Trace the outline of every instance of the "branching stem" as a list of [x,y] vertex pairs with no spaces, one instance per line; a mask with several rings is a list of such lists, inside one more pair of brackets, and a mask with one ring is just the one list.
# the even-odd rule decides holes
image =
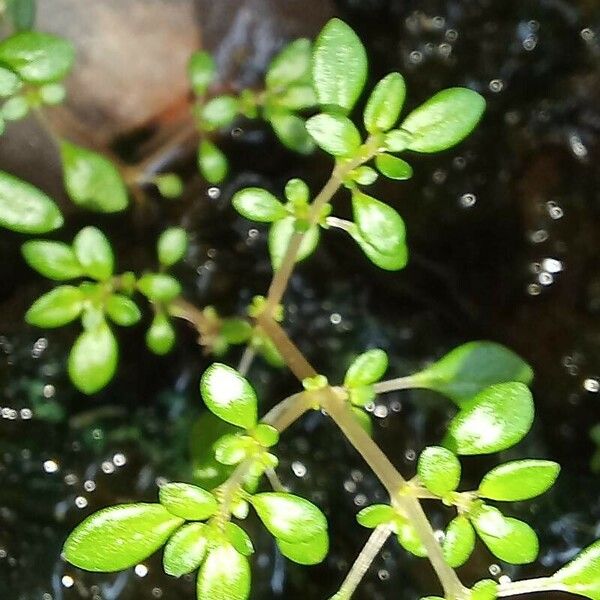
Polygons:
[[533,593],[539,592],[562,591],[568,591],[568,587],[556,580],[550,577],[531,579],[506,583],[501,584],[498,588],[498,597],[507,597]]

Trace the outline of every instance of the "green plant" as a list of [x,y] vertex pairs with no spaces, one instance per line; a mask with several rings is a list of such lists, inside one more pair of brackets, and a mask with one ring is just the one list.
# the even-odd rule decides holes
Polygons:
[[[275,275],[266,296],[253,299],[246,316],[220,317],[212,307],[197,309],[182,298],[181,283],[167,271],[186,255],[187,233],[175,226],[162,233],[157,244],[158,268],[142,274],[115,273],[112,245],[100,230],[86,226],[70,244],[36,239],[22,244],[26,262],[47,278],[59,282],[78,280],[77,285],[61,284],[37,300],[26,314],[27,322],[44,328],[61,326],[80,318],[83,331],[71,350],[68,370],[76,387],[92,394],[110,382],[118,362],[117,342],[110,324],[133,326],[141,319],[138,297],[146,298],[155,314],[147,335],[147,346],[159,355],[170,351],[176,341],[171,318],[185,318],[197,328],[205,348],[222,356],[231,344],[248,344],[242,371],[246,372],[256,351],[274,365],[287,365],[303,386],[260,418],[256,392],[240,371],[216,362],[203,373],[199,393],[218,422],[209,459],[222,466],[225,478],[206,489],[185,483],[167,483],[159,489],[159,503],[117,505],[91,515],[70,534],[63,551],[68,562],[91,571],[115,571],[132,567],[163,546],[165,573],[178,576],[198,570],[197,593],[199,600],[244,600],[250,592],[252,541],[234,519],[242,522],[253,508],[285,557],[306,566],[320,562],[327,555],[329,534],[325,515],[313,504],[283,489],[276,475],[279,436],[308,411],[323,410],[365,460],[389,494],[389,503],[366,507],[356,516],[360,525],[374,530],[333,600],[350,599],[372,561],[393,533],[404,550],[429,560],[438,577],[445,600],[487,600],[555,589],[600,600],[600,543],[596,543],[551,577],[499,583],[484,579],[468,589],[454,571],[472,555],[477,536],[502,561],[519,565],[537,560],[538,538],[530,526],[491,504],[527,500],[548,491],[558,476],[559,464],[527,458],[502,464],[487,473],[476,490],[460,491],[462,455],[492,454],[514,446],[527,435],[534,417],[530,367],[510,350],[492,342],[473,342],[460,346],[419,373],[382,381],[389,364],[385,352],[374,348],[356,357],[340,385],[333,385],[306,360],[281,325],[286,319],[281,305],[295,262],[311,255],[324,229],[339,228],[349,234],[372,263],[390,272],[401,269],[408,260],[404,222],[395,209],[361,191],[380,175],[399,180],[410,178],[412,169],[399,152],[438,152],[457,144],[474,129],[484,110],[484,100],[470,89],[454,88],[438,93],[398,123],[405,96],[404,79],[396,72],[383,78],[368,97],[363,117],[366,139],[350,118],[367,79],[367,55],[355,32],[335,18],[326,25],[313,46],[306,40],[295,41],[276,58],[267,74],[265,91],[208,97],[215,65],[205,52],[192,56],[190,71],[200,136],[199,167],[209,182],[221,181],[227,170],[225,158],[208,136],[240,115],[265,117],[285,145],[305,153],[316,145],[335,158],[331,177],[313,198],[306,183],[294,178],[284,187],[285,203],[266,190],[251,187],[235,194],[232,205],[246,218],[270,224],[269,245]],[[405,479],[371,438],[369,416],[363,409],[378,394],[423,386],[449,398],[457,407],[441,445],[423,449],[414,478]],[[108,212],[122,210],[127,203],[127,189],[153,181],[166,196],[177,196],[182,186],[169,173],[149,178],[142,172],[123,179],[120,166],[94,153],[60,142],[66,189],[75,203],[85,208]],[[20,33],[0,43],[0,64],[18,90],[20,85],[44,86],[64,76],[73,59],[67,42],[32,32],[25,41],[36,44],[37,52],[18,54],[24,43]],[[49,232],[63,224],[57,205],[39,190],[4,173],[0,175],[0,225],[30,235]],[[440,502],[456,511],[440,544],[423,509],[422,501]],[[332,217],[332,198],[343,187],[350,193],[353,221]],[[306,120],[296,112],[313,107],[319,112]],[[275,491],[259,491],[264,474]]]

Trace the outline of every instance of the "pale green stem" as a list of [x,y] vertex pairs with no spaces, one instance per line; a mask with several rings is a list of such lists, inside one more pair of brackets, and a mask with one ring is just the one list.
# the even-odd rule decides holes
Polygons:
[[255,350],[251,346],[246,346],[242,356],[237,370],[242,376],[246,376],[251,366],[256,354]]
[[411,389],[422,387],[414,376],[407,376],[379,382],[373,385],[375,393],[382,393],[400,390]]
[[498,588],[498,597],[507,597],[540,592],[561,591],[569,592],[568,587],[564,584],[550,577],[531,579],[500,584]]

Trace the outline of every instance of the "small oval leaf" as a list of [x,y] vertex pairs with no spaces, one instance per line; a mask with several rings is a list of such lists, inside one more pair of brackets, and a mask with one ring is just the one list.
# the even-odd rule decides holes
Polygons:
[[331,155],[338,157],[352,156],[360,146],[361,142],[361,137],[355,125],[345,116],[334,114],[322,113],[310,118],[306,123],[306,129],[318,146]]
[[248,219],[259,222],[269,223],[285,217],[289,214],[283,204],[272,194],[266,190],[256,187],[250,187],[237,192],[232,199],[232,203],[237,212]]
[[85,273],[96,280],[103,281],[108,279],[112,276],[114,268],[114,255],[109,241],[103,233],[95,227],[89,226],[81,230],[75,237],[73,243],[73,247],[75,255]]
[[198,599],[215,600],[246,600],[250,592],[251,573],[247,558],[238,553],[231,544],[225,544],[215,548],[210,551],[199,572],[197,584],[197,595]]
[[447,449],[441,447],[433,446],[425,449],[421,454],[419,458],[417,472],[420,480],[427,489],[437,496],[443,497],[450,492],[456,490],[459,484],[461,475],[461,466],[459,461],[455,455]]
[[164,569],[167,574],[175,577],[179,577],[192,572],[199,567],[206,553],[208,542],[206,535],[207,526],[201,523],[190,523],[183,526],[172,535],[165,547],[163,559],[163,565]]
[[321,563],[327,555],[329,548],[329,538],[327,532],[323,531],[315,536],[306,540],[299,542],[287,542],[281,539],[277,539],[276,542],[283,556],[298,564],[305,565],[313,565]]
[[83,305],[84,295],[78,287],[64,285],[59,286],[47,293],[37,299],[27,312],[25,316],[26,322],[37,327],[48,328],[54,328],[62,326],[76,319],[81,313]]
[[184,483],[168,483],[160,486],[159,497],[160,503],[171,513],[176,516],[188,520],[204,520],[212,516],[216,511],[218,507],[217,501],[213,494],[197,486]]
[[405,99],[406,91],[406,87],[403,76],[398,73],[390,73],[378,82],[372,92],[367,103],[364,113],[364,123],[368,133],[385,132],[392,128],[398,120]]
[[462,566],[468,559],[471,555],[475,547],[475,532],[469,520],[463,515],[459,515],[451,521],[446,531],[443,547],[444,558],[450,567],[455,568]]
[[385,373],[388,367],[388,358],[386,353],[380,349],[372,349],[356,357],[345,374],[344,386],[349,387],[355,387],[368,385],[377,382]]
[[83,271],[71,247],[65,243],[45,240],[30,240],[22,245],[21,250],[24,258],[28,265],[47,278],[57,281],[67,280],[82,277]]

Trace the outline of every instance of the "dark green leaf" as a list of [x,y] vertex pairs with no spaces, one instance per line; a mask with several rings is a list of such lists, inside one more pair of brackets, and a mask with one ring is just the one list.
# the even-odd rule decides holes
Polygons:
[[361,93],[367,77],[367,59],[366,52],[360,40],[352,29],[340,19],[334,18],[327,23],[319,35],[314,45],[313,62],[313,79],[319,103],[326,106],[336,106],[347,112],[352,109]]
[[154,318],[150,327],[147,331],[145,338],[147,347],[155,354],[162,356],[167,354],[173,349],[176,339],[176,333],[167,315],[158,312]]
[[158,239],[157,250],[159,261],[164,266],[169,267],[182,260],[185,255],[187,250],[188,238],[186,231],[180,227],[170,227],[163,232]]
[[287,111],[282,110],[273,112],[268,118],[273,128],[275,134],[282,144],[289,149],[302,154],[310,154],[316,146],[307,132],[305,120],[297,115]]
[[166,303],[170,302],[176,298],[181,294],[181,284],[173,277],[163,273],[150,273],[141,277],[138,282],[138,290],[152,301]]
[[473,527],[465,515],[459,515],[451,521],[446,531],[443,547],[444,558],[450,567],[455,568],[462,566],[466,562],[473,552],[475,545],[475,533]]
[[64,285],[55,288],[37,299],[27,312],[24,319],[30,324],[38,327],[47,328],[53,328],[62,326],[76,319],[81,313],[84,299],[84,295],[78,287]]
[[306,129],[317,145],[331,155],[340,157],[351,156],[360,147],[361,141],[361,136],[354,124],[348,118],[341,115],[322,113],[308,119],[306,123]]
[[545,493],[555,482],[560,471],[560,465],[552,461],[540,460],[519,460],[502,464],[486,474],[480,484],[478,492],[481,497],[499,501],[520,501],[530,499]]
[[329,538],[327,532],[324,531],[311,538],[300,542],[287,542],[281,539],[276,540],[278,546],[283,556],[298,564],[305,565],[314,565],[323,561],[327,554],[329,549]]
[[406,87],[403,77],[398,73],[390,73],[377,83],[370,96],[364,112],[364,123],[366,128],[369,133],[373,133],[390,130],[398,120],[404,101],[406,93]]
[[362,354],[355,358],[345,375],[344,386],[349,387],[357,387],[371,384],[381,379],[388,367],[388,358],[386,353],[380,349],[372,349]]
[[375,163],[377,168],[382,174],[391,179],[398,180],[406,180],[411,178],[413,174],[412,168],[406,161],[388,154],[379,154],[375,159]]
[[73,241],[73,247],[75,255],[85,273],[94,279],[101,281],[107,280],[112,276],[114,267],[114,256],[110,243],[104,234],[99,229],[89,226],[81,230],[75,237]]
[[61,152],[65,187],[71,199],[74,203],[90,210],[106,213],[120,212],[126,208],[128,203],[127,189],[117,168],[105,157],[95,152],[77,146],[68,142],[61,142]]
[[71,350],[68,360],[68,370],[71,380],[78,389],[87,394],[92,394],[103,388],[112,378],[115,372],[118,360],[118,348],[116,340],[108,325],[103,323],[95,328],[84,331],[76,341]]
[[168,483],[160,486],[159,497],[160,503],[172,514],[186,520],[204,520],[212,516],[216,511],[218,507],[217,501],[213,494],[197,486],[184,483]]
[[105,306],[106,312],[113,322],[121,326],[131,326],[137,323],[141,318],[141,312],[136,303],[128,297],[121,294],[112,294],[107,300]]
[[573,560],[555,574],[553,580],[557,581],[565,586],[569,592],[590,598],[592,600],[600,600],[600,542],[597,542],[587,548],[582,552]]
[[32,240],[26,242],[22,245],[21,250],[27,264],[45,277],[56,281],[60,281],[77,278],[83,276],[83,271],[71,247],[64,243],[44,240]]
[[53,35],[37,32],[29,31],[16,34],[0,42],[0,62],[9,67],[14,71],[24,80],[31,83],[38,84],[61,80],[70,70],[74,61],[74,50],[72,44],[66,40]]
[[7,173],[0,171],[0,226],[20,233],[39,234],[50,232],[62,226],[63,218],[60,211],[54,202],[39,189]]
[[407,146],[409,150],[426,153],[437,152],[451,147],[457,144],[470,134],[482,117],[485,107],[485,100],[477,92],[464,88],[451,88],[439,92],[408,115],[400,127],[412,134]]
[[228,170],[228,164],[227,159],[223,153],[209,140],[203,139],[200,143],[198,150],[198,166],[201,173],[207,182],[215,185],[220,183],[226,178]]
[[216,69],[214,60],[210,54],[204,51],[199,51],[192,54],[188,63],[188,75],[193,91],[198,95],[203,95],[214,78]]
[[450,492],[456,490],[459,484],[461,475],[461,465],[457,458],[453,453],[442,447],[433,446],[425,449],[421,454],[419,458],[417,472],[420,480],[425,487],[434,494],[438,496],[443,497]]
[[65,558],[72,564],[87,571],[102,572],[112,572],[127,569],[143,561],[160,548],[174,531],[184,522],[180,518],[175,517],[159,504],[130,504],[111,507],[92,514],[69,535],[63,550]]
[[190,523],[183,526],[172,535],[165,547],[163,559],[163,566],[166,574],[179,577],[198,569],[206,553],[208,542],[206,535],[207,526],[201,523]]
[[232,199],[233,206],[242,215],[248,219],[259,222],[264,222],[269,223],[285,217],[289,214],[284,206],[276,197],[266,190],[258,187],[250,187],[237,192]]
[[266,83],[268,89],[275,91],[288,87],[294,83],[310,81],[312,54],[311,42],[308,39],[302,38],[296,40],[285,47],[272,61],[267,71],[265,79]]
[[208,408],[216,415],[229,423],[248,429],[255,427],[257,420],[257,399],[253,389],[246,379],[241,376],[237,371],[221,363],[213,363],[204,373],[201,380],[200,389],[202,397]]
[[251,573],[247,558],[238,553],[231,544],[225,544],[210,550],[207,558],[200,569],[197,584],[197,600],[246,600],[250,592]]
[[[276,222],[270,227],[268,238],[268,243],[271,260],[274,270],[279,268],[287,251],[290,242],[295,232],[295,218],[290,216]],[[312,254],[318,245],[320,234],[318,227],[315,226],[305,232],[296,257],[296,262],[300,262]]]

